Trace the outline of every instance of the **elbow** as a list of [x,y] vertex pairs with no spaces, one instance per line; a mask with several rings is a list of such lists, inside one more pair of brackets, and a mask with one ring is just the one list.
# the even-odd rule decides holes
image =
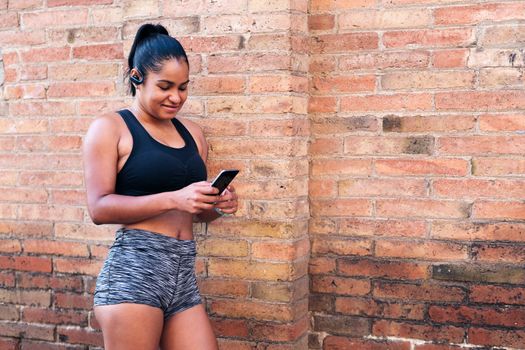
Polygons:
[[101,210],[97,210],[96,208],[89,208],[88,210],[90,218],[95,225],[101,225],[107,223],[106,220],[101,212]]

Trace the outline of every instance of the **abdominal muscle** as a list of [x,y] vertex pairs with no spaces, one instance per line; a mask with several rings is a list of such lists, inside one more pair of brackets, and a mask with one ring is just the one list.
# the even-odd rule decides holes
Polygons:
[[161,234],[182,240],[193,240],[193,216],[192,214],[174,210],[170,211],[145,220],[130,224],[124,225],[124,228],[146,230],[155,233]]

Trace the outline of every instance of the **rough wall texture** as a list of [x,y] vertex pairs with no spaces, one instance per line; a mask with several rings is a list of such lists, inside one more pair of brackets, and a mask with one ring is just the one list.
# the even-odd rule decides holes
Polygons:
[[309,344],[312,349],[354,349],[437,350],[492,346],[525,349],[525,206],[523,202],[525,194],[525,147],[524,34],[525,2],[490,2],[433,0],[343,1],[311,0],[309,26],[312,38],[310,71],[311,161],[310,185],[312,257],[310,263],[311,287],[310,308],[314,322]]
[[223,350],[370,349],[436,350],[455,349],[461,344],[525,349],[525,204],[525,136],[525,93],[523,89],[525,2],[455,2],[444,0],[143,0],[0,0],[0,349],[98,349],[103,342],[91,310],[94,281],[113,238],[115,227],[97,227],[90,222],[85,209],[80,151],[81,139],[94,115],[130,104],[123,79],[124,59],[139,24],[149,21],[162,23],[185,44],[191,60],[191,96],[182,114],[202,124],[210,143],[210,177],[221,168],[238,167],[243,171],[236,185],[244,200],[239,215],[205,227],[196,225],[200,256],[198,266],[201,288]]

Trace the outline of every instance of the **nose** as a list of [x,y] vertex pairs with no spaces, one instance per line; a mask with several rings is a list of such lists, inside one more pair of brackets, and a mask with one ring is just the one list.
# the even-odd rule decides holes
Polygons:
[[181,98],[179,93],[177,90],[177,92],[170,94],[168,98],[170,102],[171,103],[175,104],[179,104],[181,100]]

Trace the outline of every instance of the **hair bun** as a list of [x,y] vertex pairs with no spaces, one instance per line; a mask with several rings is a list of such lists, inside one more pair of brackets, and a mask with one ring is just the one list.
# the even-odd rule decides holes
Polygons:
[[138,29],[135,40],[138,43],[149,37],[159,34],[169,35],[169,34],[166,28],[160,24],[156,24],[156,25],[148,23],[149,24],[144,24]]

